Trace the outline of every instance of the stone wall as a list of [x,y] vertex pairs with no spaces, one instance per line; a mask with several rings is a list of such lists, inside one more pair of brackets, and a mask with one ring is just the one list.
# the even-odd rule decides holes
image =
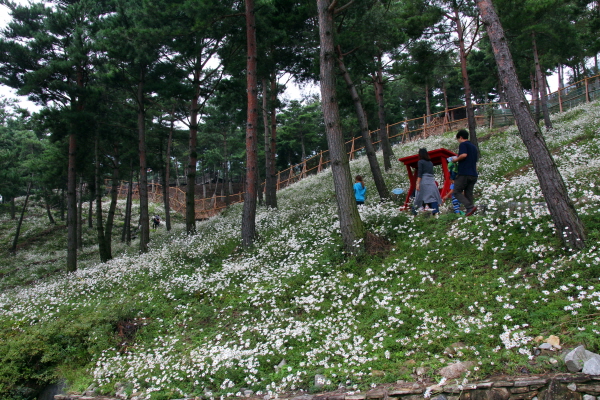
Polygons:
[[[349,394],[338,392],[325,393],[310,395],[281,396],[277,400],[418,400],[426,398],[433,400],[600,400],[600,376],[592,376],[584,374],[556,374],[552,375],[535,375],[524,377],[499,377],[477,382],[471,382],[465,385],[450,384],[427,386],[421,383],[402,383],[374,389],[368,392]],[[55,395],[55,400],[122,400],[126,397],[117,398],[98,396],[90,396],[77,394]],[[268,396],[264,397],[249,396],[248,400],[272,400]],[[200,398],[193,398],[172,400],[200,400]],[[137,400],[134,395],[130,400]]]

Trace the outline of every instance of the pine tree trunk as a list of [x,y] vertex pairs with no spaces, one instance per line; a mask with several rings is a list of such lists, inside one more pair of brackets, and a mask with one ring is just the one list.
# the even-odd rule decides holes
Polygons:
[[461,65],[461,72],[465,94],[466,110],[468,123],[469,137],[470,142],[474,144],[478,149],[478,140],[476,134],[476,124],[473,106],[471,97],[472,96],[467,68],[467,56],[465,47],[464,32],[460,17],[458,8],[455,6],[454,10],[456,27],[458,36],[459,49],[459,53]]
[[530,80],[532,88],[532,99],[534,106],[534,118],[536,122],[540,120],[541,111],[539,95],[539,90],[535,76],[535,74],[531,73],[530,74]]
[[[171,231],[170,204],[170,167],[171,159],[172,139],[174,128],[174,119],[172,116],[171,120],[169,134],[167,143],[166,160],[164,171],[163,197],[163,201],[165,210],[165,226],[167,231]],[[174,110],[171,112],[174,113]]]
[[88,194],[90,198],[88,204],[88,228],[92,229],[93,227],[93,204],[94,198],[92,190],[88,187]]
[[198,113],[199,113],[198,97],[199,77],[199,72],[197,69],[194,73],[194,87],[195,91],[194,96],[191,102],[190,111],[189,147],[189,160],[187,170],[186,203],[186,210],[185,214],[186,224],[186,232],[193,235],[196,231],[196,227],[195,218],[196,220],[195,203],[196,173],[198,155],[197,150]]
[[28,185],[26,196],[18,223],[17,222],[17,227],[13,241],[13,243],[10,249],[10,252],[15,253],[17,248],[17,245],[20,234],[20,232],[25,213],[30,195],[32,185],[31,181]]
[[138,147],[140,164],[139,181],[140,219],[139,223],[140,229],[139,235],[140,243],[140,252],[145,254],[148,250],[149,236],[150,232],[149,219],[148,188],[147,169],[146,144],[145,109],[145,98],[144,94],[145,76],[143,70],[140,74],[140,80],[138,84],[138,91],[137,95],[138,101],[138,122],[139,148]]
[[578,216],[574,206],[568,195],[567,188],[549,151],[539,128],[532,117],[525,97],[517,76],[516,71],[508,45],[505,38],[504,32],[491,0],[476,0],[483,21],[487,27],[487,32],[491,42],[501,79],[507,95],[510,106],[534,167],[544,196],[556,228],[556,232],[566,245],[573,248],[583,248],[585,244],[585,236],[584,227]]
[[331,2],[327,0],[317,0],[320,43],[320,81],[322,104],[335,191],[336,196],[341,233],[345,251],[352,253],[363,252],[365,248],[364,241],[366,233],[358,211],[352,187],[352,179],[342,131],[340,124],[339,112],[336,91],[334,33],[333,19],[334,9],[329,9]]
[[271,110],[270,115],[271,119],[270,158],[270,168],[268,173],[271,177],[269,185],[266,189],[267,192],[271,198],[270,203],[271,207],[277,208],[277,182],[276,159],[276,149],[277,127],[276,108],[278,92],[277,91],[277,77],[275,72],[273,72],[271,78],[271,105],[270,103]]
[[228,149],[227,142],[227,133],[224,133],[224,139],[223,143],[224,147],[224,161],[223,165],[224,173],[224,188],[225,204],[228,208],[231,202],[230,199],[231,190],[230,192],[229,161]]
[[253,245],[256,234],[256,215],[258,176],[257,161],[257,153],[258,141],[257,136],[258,112],[257,79],[257,57],[254,0],[245,0],[246,11],[247,55],[247,96],[248,100],[247,107],[246,148],[246,191],[243,208],[242,225],[241,233],[243,246],[247,248]]
[[262,79],[262,108],[264,132],[264,141],[265,163],[265,202],[267,207],[275,208],[277,206],[273,204],[273,194],[270,190],[272,186],[273,175],[271,173],[271,164],[272,160],[271,153],[271,129],[272,127],[269,121],[269,114],[267,84],[267,79]]
[[133,162],[130,165],[130,177],[126,201],[126,205],[124,223],[121,239],[121,241],[130,244],[131,240],[131,216],[132,206],[133,184],[134,171],[133,168]]
[[76,271],[77,267],[77,205],[76,182],[76,137],[74,133],[71,133],[69,139],[69,156],[67,182],[67,225],[68,229],[67,236],[67,271],[71,272]]
[[44,198],[45,206],[50,225],[55,225],[56,223],[51,211],[49,195],[46,191]]
[[547,105],[547,99],[546,82],[545,77],[542,72],[541,66],[539,60],[539,53],[537,48],[537,44],[534,31],[532,33],[532,37],[534,58],[536,74],[538,84],[541,107],[544,118],[544,121],[546,129],[552,129],[552,123],[550,119],[549,111]]
[[383,152],[384,166],[385,171],[390,171],[392,167],[391,162],[394,157],[393,151],[389,139],[389,134],[387,130],[385,106],[383,73],[381,65],[381,56],[378,57],[379,65],[376,76],[374,78],[374,82],[376,98],[378,105],[379,133],[379,139],[381,142],[381,148]]
[[[64,188],[61,188],[60,199],[59,203],[60,207],[60,215],[61,221],[65,221],[65,192]],[[14,214],[14,198],[13,200],[13,208],[12,215],[13,213],[12,219],[15,219]]]
[[77,212],[78,214],[77,221],[78,219],[77,228],[77,247],[79,250],[83,249],[83,237],[82,239],[83,233],[83,177],[80,177],[79,181],[78,200],[78,208]]
[[104,236],[106,252],[108,259],[112,259],[112,233],[114,224],[114,220],[118,197],[119,179],[119,158],[117,145],[115,143],[114,148],[113,169],[111,189],[110,193],[111,197],[111,201],[106,220],[106,224]]
[[96,198],[96,223],[97,237],[99,249],[99,253],[101,262],[106,262],[109,258],[107,253],[102,212],[102,184],[100,174],[99,140],[99,136],[97,133],[95,140],[95,182],[96,192],[95,190]]
[[558,85],[558,89],[560,90],[564,88],[564,82],[563,69],[561,64],[559,64],[558,67],[558,81],[559,79]]
[[362,137],[365,144],[365,148],[371,171],[373,176],[374,182],[381,200],[388,199],[390,196],[381,171],[374,147],[372,143],[366,117],[359,94],[343,61],[343,56],[339,47],[338,48],[338,65],[352,98],[355,107],[355,111],[358,119]]

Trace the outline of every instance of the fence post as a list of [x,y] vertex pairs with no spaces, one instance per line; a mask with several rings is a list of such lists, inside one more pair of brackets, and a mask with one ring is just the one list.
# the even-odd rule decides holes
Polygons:
[[585,81],[586,99],[586,103],[588,103],[590,102],[589,91],[589,80],[586,76]]
[[447,132],[448,128],[447,126],[449,121],[448,116],[448,109],[446,108],[444,113],[443,126],[443,131],[444,133]]
[[306,168],[306,160],[304,160],[303,165],[302,174],[301,172],[300,179],[302,179],[306,177],[307,166]]
[[355,141],[355,137],[352,138],[352,143],[350,153],[350,160],[351,162],[354,158]]
[[562,114],[563,111],[563,108],[561,92],[561,88],[559,88],[558,91],[558,98],[559,106],[559,110]]
[[323,155],[323,151],[321,151],[320,154],[320,158],[318,167],[318,171],[316,172],[320,173],[322,170]]
[[407,119],[405,119],[404,123],[403,138],[403,142],[405,142],[407,141],[408,131]]
[[281,173],[282,172],[278,172],[277,176],[276,191],[279,191],[280,189]]
[[424,138],[426,137],[427,119],[427,117],[424,113],[423,117],[423,121],[422,136]]

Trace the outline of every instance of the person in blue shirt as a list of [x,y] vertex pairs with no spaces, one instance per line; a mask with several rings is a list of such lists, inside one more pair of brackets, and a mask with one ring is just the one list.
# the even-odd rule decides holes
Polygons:
[[477,211],[477,207],[474,202],[473,190],[478,178],[477,168],[478,154],[478,150],[468,139],[469,133],[463,129],[457,132],[456,137],[459,143],[459,147],[458,156],[452,157],[452,162],[458,162],[458,174],[454,182],[454,188],[453,193],[457,200],[465,206],[466,216],[470,216]]
[[357,205],[363,205],[365,201],[367,188],[366,187],[363,181],[363,180],[362,176],[358,175],[355,178],[355,183],[353,186],[356,202]]

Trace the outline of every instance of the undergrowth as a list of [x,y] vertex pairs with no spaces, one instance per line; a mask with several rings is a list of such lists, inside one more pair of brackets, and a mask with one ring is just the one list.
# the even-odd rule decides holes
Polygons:
[[[568,250],[557,238],[534,172],[528,165],[528,155],[514,127],[494,134],[481,144],[480,179],[476,187],[477,202],[486,211],[468,219],[454,214],[447,207],[437,219],[428,215],[413,216],[398,209],[401,199],[378,203],[366,158],[351,162],[352,173],[365,176],[370,197],[359,212],[370,234],[371,253],[351,258],[343,253],[330,170],[308,178],[278,193],[279,210],[260,208],[257,213],[258,238],[255,247],[246,251],[240,247],[241,205],[234,205],[220,216],[198,223],[196,236],[185,235],[183,224],[176,224],[172,232],[153,231],[149,253],[138,255],[136,244],[115,246],[119,256],[107,263],[98,263],[92,230],[86,233],[81,268],[73,274],[64,273],[64,233],[58,229],[33,242],[12,258],[3,257],[0,303],[0,388],[3,398],[26,398],[51,381],[66,379],[71,389],[81,391],[94,384],[100,393],[113,394],[117,383],[124,385],[128,393],[154,399],[171,399],[186,395],[212,397],[241,395],[246,389],[262,395],[293,391],[340,389],[351,392],[402,379],[414,379],[414,369],[423,366],[428,379],[437,380],[440,368],[458,360],[476,362],[465,378],[476,379],[499,373],[546,372],[563,368],[558,356],[533,356],[536,336],[557,335],[565,348],[584,343],[590,351],[599,351],[600,283],[598,279],[600,224],[600,164],[599,105],[594,103],[555,117],[555,129],[544,134],[588,234],[587,247],[580,251]],[[420,147],[457,149],[451,133],[394,147],[396,158],[415,154]],[[47,228],[41,209],[32,208],[27,217],[23,240],[39,235]],[[409,189],[404,166],[397,162],[386,176],[388,186]],[[8,244],[14,223],[3,213],[0,226],[0,243]],[[315,384],[318,375],[324,386]]]

